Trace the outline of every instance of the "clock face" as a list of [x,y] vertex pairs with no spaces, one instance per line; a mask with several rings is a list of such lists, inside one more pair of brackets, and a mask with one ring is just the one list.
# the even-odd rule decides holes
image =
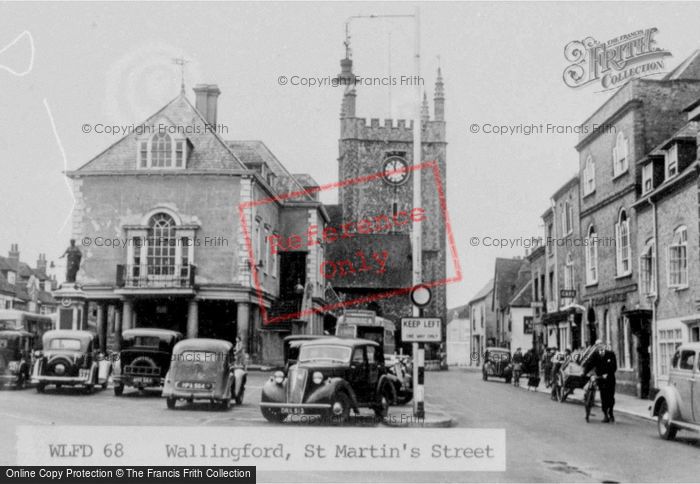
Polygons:
[[397,157],[390,157],[384,162],[383,169],[383,175],[386,182],[393,185],[402,185],[408,178],[408,167],[407,163],[404,159]]

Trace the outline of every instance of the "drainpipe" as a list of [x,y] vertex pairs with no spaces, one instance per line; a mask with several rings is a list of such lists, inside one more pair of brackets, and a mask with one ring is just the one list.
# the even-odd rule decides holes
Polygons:
[[652,330],[651,341],[653,365],[652,385],[657,388],[657,380],[659,368],[658,356],[659,352],[657,346],[657,314],[659,283],[659,272],[658,267],[659,263],[658,252],[657,229],[657,207],[650,197],[648,200],[652,208],[653,220],[654,262],[654,295],[652,299]]

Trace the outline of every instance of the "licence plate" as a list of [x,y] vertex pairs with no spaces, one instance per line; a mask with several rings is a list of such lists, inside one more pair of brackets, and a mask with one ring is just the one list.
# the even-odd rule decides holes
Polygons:
[[207,390],[211,388],[211,384],[209,383],[195,382],[181,382],[179,385],[180,388],[187,389],[203,390]]
[[303,408],[294,407],[292,408],[284,407],[280,410],[282,414],[288,414],[301,415],[305,413],[305,409]]
[[132,379],[133,383],[138,383],[149,384],[153,381],[151,378],[147,377],[133,377]]

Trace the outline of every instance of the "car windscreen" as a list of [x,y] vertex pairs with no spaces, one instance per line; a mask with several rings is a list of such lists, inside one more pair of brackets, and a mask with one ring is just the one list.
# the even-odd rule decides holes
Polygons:
[[47,349],[52,350],[57,350],[80,351],[81,349],[81,341],[77,339],[57,338],[50,341]]
[[308,346],[302,346],[299,355],[299,362],[306,362],[319,361],[332,362],[347,363],[350,358],[351,348],[345,346],[331,345],[312,345]]
[[196,350],[188,350],[172,356],[171,366],[174,370],[175,375],[180,379],[184,377],[196,379],[212,378],[219,370],[227,360],[226,353]]
[[133,346],[153,348],[158,350],[160,343],[160,338],[156,336],[135,336],[133,342]]

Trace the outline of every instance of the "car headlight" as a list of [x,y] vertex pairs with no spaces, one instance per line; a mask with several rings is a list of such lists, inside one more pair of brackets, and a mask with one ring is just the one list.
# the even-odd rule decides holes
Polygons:
[[277,371],[276,373],[275,371],[273,378],[276,384],[280,385],[283,383],[285,376],[283,372],[281,371]]
[[9,371],[14,373],[15,372],[19,371],[19,362],[17,361],[10,361],[8,367]]
[[321,384],[324,378],[322,373],[317,371],[318,372],[314,372],[312,378],[313,383],[317,385]]

